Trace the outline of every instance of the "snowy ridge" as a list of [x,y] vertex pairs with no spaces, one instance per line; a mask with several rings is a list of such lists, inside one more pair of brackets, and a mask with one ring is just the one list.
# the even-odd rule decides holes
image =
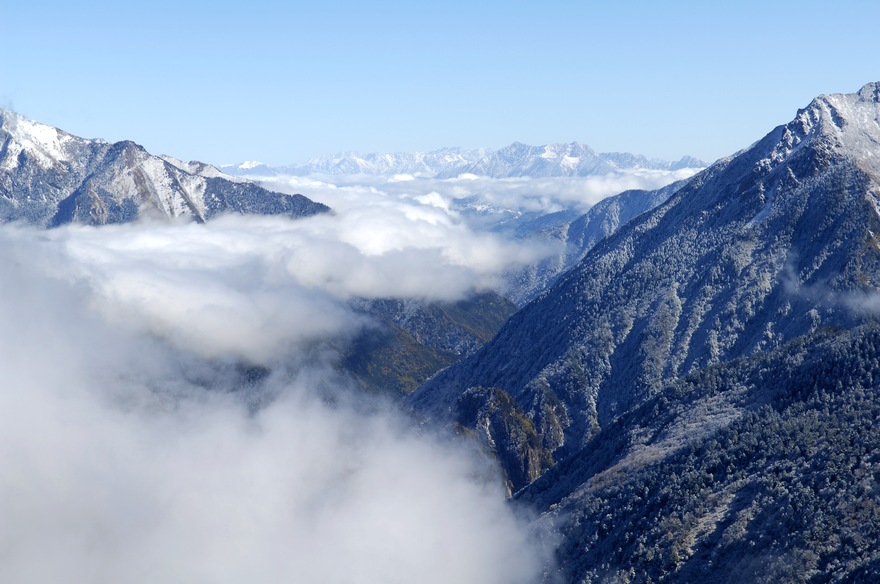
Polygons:
[[0,110],[0,222],[22,221],[43,226],[55,226],[70,222],[101,224],[132,221],[140,217],[171,218],[187,217],[199,221],[204,221],[219,213],[231,211],[243,213],[305,215],[327,211],[326,207],[298,195],[286,195],[271,192],[245,180],[224,174],[215,167],[199,162],[186,163],[174,158],[153,156],[134,142],[125,141],[112,144],[101,140],[87,140],[30,120],[18,114]]
[[806,108],[799,110],[794,120],[783,127],[779,141],[761,164],[768,165],[776,165],[782,163],[806,143],[813,139],[823,139],[830,148],[846,150],[858,158],[861,163],[873,161],[877,158],[877,147],[880,143],[880,112],[877,99],[879,89],[876,83],[865,85],[857,94],[834,94],[817,96]]
[[161,155],[158,157],[189,174],[200,176],[206,178],[221,178],[236,182],[244,182],[245,179],[224,173],[220,169],[213,165],[197,161],[192,161],[186,162],[168,155]]
[[71,157],[71,149],[77,146],[82,146],[85,141],[74,137],[53,127],[38,123],[13,112],[0,110],[0,128],[4,129],[9,136],[4,144],[3,169],[14,169],[18,162],[18,158],[22,153],[33,158],[44,168],[50,168],[64,162],[69,162]]
[[869,83],[854,94],[834,94],[820,96],[806,108],[800,112],[794,124],[800,125],[802,134],[810,136],[819,135],[825,136],[836,148],[844,150],[854,157],[866,171],[880,171],[880,83]]
[[[879,217],[880,91],[871,83],[855,94],[821,96],[747,149],[700,172],[663,202],[596,243],[581,261],[509,320],[496,337],[471,357],[437,374],[407,398],[416,411],[465,426],[496,454],[520,500],[529,503],[563,534],[552,572],[571,582],[639,581],[674,582],[797,582],[807,573],[813,578],[873,582],[880,577],[875,545],[825,544],[849,525],[867,542],[877,542],[880,522],[865,518],[864,504],[877,504],[877,491],[866,492],[850,451],[878,452],[877,411],[880,275]],[[508,418],[469,415],[488,410],[503,397]],[[831,459],[851,461],[821,481]],[[816,568],[792,561],[794,545]]]

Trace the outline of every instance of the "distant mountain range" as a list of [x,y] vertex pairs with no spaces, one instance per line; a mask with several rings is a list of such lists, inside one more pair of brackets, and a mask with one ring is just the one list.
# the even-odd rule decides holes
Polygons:
[[153,156],[131,140],[113,143],[76,137],[61,130],[35,122],[12,112],[0,110],[0,222],[21,221],[40,226],[54,226],[75,222],[97,225],[126,222],[142,217],[169,218],[188,217],[202,222],[220,213],[231,212],[262,214],[281,214],[296,217],[329,211],[328,207],[299,195],[289,195],[271,192],[251,182],[227,175],[212,166],[197,162],[185,163],[170,157]]
[[880,451],[877,324],[880,288],[880,82],[852,94],[823,95],[747,149],[704,170],[649,209],[592,245],[582,260],[507,322],[496,337],[473,355],[436,375],[407,399],[415,411],[447,422],[481,440],[505,469],[510,489],[563,532],[557,568],[565,582],[633,581],[716,582],[875,581],[880,573]]
[[[266,181],[287,176],[317,176],[332,183],[335,177],[382,177],[386,178],[407,177],[446,179],[461,177],[513,178],[601,177],[647,171],[647,175],[669,173],[661,183],[672,180],[672,172],[686,176],[708,165],[702,161],[687,155],[676,162],[650,160],[643,156],[627,153],[597,153],[588,146],[574,143],[537,146],[515,143],[498,150],[449,148],[428,152],[378,153],[366,154],[348,153],[313,159],[304,164],[272,167],[256,162],[220,166],[222,171],[237,176]],[[523,240],[538,240],[558,244],[562,250],[537,264],[516,268],[506,275],[506,285],[502,292],[520,306],[533,298],[560,274],[575,265],[591,246],[637,215],[659,204],[684,182],[680,181],[656,191],[635,190],[599,203],[584,216],[581,207],[569,202],[558,201],[556,205],[569,204],[570,208],[554,212],[535,209],[534,201],[529,202],[528,209],[511,204],[490,202],[480,194],[454,199],[451,208],[474,230],[495,232]]]
[[676,162],[648,159],[643,156],[626,153],[597,153],[588,146],[573,142],[566,144],[550,144],[536,147],[516,142],[499,150],[448,148],[427,152],[379,153],[365,154],[345,153],[329,157],[315,158],[303,164],[272,167],[256,162],[220,166],[223,171],[236,176],[265,177],[285,175],[295,176],[318,175],[409,175],[425,177],[448,178],[471,175],[495,178],[528,177],[591,176],[629,170],[647,169],[654,170],[675,170],[706,167],[706,163],[690,156],[685,156]]

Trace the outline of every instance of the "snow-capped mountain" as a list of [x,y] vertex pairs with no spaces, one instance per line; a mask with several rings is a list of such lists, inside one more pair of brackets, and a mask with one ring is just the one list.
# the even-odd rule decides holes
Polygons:
[[485,150],[481,149],[468,150],[459,148],[446,148],[429,152],[377,153],[367,154],[362,156],[355,153],[348,153],[332,157],[318,158],[309,161],[301,167],[295,167],[295,174],[319,174],[336,175],[359,174],[382,175],[407,174],[425,176],[435,176],[443,169],[460,167],[468,164],[474,159],[485,155]]
[[677,163],[671,163],[664,161],[650,161],[643,156],[624,153],[612,153],[598,154],[588,146],[575,142],[567,144],[549,144],[541,146],[532,146],[520,143],[515,143],[496,151],[483,156],[469,165],[438,172],[440,178],[449,178],[466,174],[496,178],[577,176],[581,177],[599,175],[634,169],[673,170],[684,168],[703,168],[707,164],[687,156]]
[[[780,126],[750,148],[703,171],[678,190],[667,202],[634,220],[592,248],[581,263],[561,277],[553,287],[513,317],[491,343],[473,357],[441,373],[415,393],[412,402],[419,410],[452,416],[471,387],[499,388],[509,394],[535,428],[544,446],[558,462],[585,446],[599,431],[661,389],[667,381],[701,368],[775,347],[824,326],[850,327],[865,319],[854,307],[880,286],[880,250],[875,234],[880,232],[880,168],[877,161],[880,154],[880,86],[871,83],[856,94],[818,97],[788,125]],[[545,469],[536,466],[526,475],[533,479]]]
[[701,169],[707,167],[707,163],[692,156],[686,155],[677,161],[672,162],[654,159],[648,159],[641,155],[636,155],[628,153],[610,152],[597,154],[599,157],[608,162],[614,163],[618,168],[625,169],[642,169],[665,170],[696,169]]
[[445,169],[464,167],[484,156],[487,151],[482,149],[446,148],[428,152],[373,153],[363,154],[352,152],[346,152],[331,156],[313,158],[302,164],[294,164],[276,167],[253,161],[236,164],[220,165],[223,171],[233,175],[259,177],[324,175],[328,176],[351,175],[369,175],[390,176],[398,174],[433,177]]
[[334,156],[313,159],[304,164],[279,167],[272,167],[256,162],[247,162],[236,165],[225,165],[221,167],[224,171],[237,176],[269,177],[283,175],[299,176],[314,175],[410,175],[424,177],[453,178],[465,175],[475,175],[493,178],[587,176],[639,169],[662,170],[675,170],[706,167],[706,163],[687,155],[676,162],[647,159],[643,156],[626,153],[596,153],[588,146],[575,142],[567,144],[549,144],[535,147],[517,142],[498,150],[449,148],[428,152],[378,153],[367,154],[345,153]]
[[565,581],[741,581],[794,582],[808,574],[836,574],[837,581],[873,581],[880,573],[880,564],[870,550],[880,535],[879,430],[877,311],[880,282],[880,83],[871,83],[854,94],[822,95],[755,144],[699,173],[656,208],[634,219],[594,246],[574,269],[514,316],[483,350],[432,378],[409,398],[414,409],[472,431],[500,461],[518,500],[529,503],[563,532],[557,568]]
[[54,226],[72,222],[99,224],[126,222],[144,216],[163,218],[189,217],[202,222],[219,213],[230,212],[301,216],[328,211],[327,207],[299,195],[286,195],[271,192],[247,181],[224,174],[215,167],[199,162],[185,163],[170,157],[154,157],[132,141],[112,143],[76,137],[61,130],[35,122],[15,113],[0,110],[0,223],[19,220],[42,226]]

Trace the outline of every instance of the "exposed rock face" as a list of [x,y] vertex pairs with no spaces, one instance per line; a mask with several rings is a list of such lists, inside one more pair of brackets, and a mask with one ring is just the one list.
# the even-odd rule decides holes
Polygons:
[[372,391],[388,393],[398,397],[409,393],[438,371],[472,354],[490,339],[516,310],[516,305],[495,293],[480,293],[453,303],[406,299],[357,300],[353,302],[354,309],[373,318],[376,326],[365,329],[352,345],[342,361],[342,368],[353,374],[362,386]]
[[506,469],[508,495],[513,494],[513,490],[520,485],[531,483],[553,465],[552,454],[544,445],[533,423],[510,395],[498,388],[472,387],[462,394],[456,402],[455,409],[457,416],[454,422],[465,431],[476,433],[477,437],[488,445],[489,451]]

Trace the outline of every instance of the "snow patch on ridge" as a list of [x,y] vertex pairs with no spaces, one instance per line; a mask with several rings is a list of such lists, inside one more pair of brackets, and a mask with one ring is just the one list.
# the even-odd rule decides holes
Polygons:
[[12,112],[0,112],[0,126],[7,130],[12,138],[7,155],[7,168],[14,168],[18,155],[23,151],[29,152],[42,168],[51,168],[59,162],[69,162],[69,157],[65,146],[73,140],[71,136],[53,127],[35,122]]
[[801,130],[803,138],[821,133],[835,146],[843,149],[859,162],[866,170],[875,172],[880,171],[880,162],[877,154],[880,149],[880,83],[871,83],[862,87],[857,94],[833,94],[819,96],[806,108],[798,112],[798,117],[787,127]]

